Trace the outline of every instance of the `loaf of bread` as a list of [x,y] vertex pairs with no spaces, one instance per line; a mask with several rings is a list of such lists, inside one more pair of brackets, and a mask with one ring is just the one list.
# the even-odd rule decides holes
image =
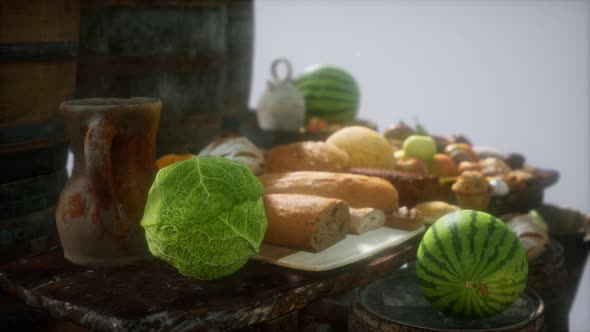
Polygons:
[[350,208],[350,221],[348,229],[348,233],[353,234],[359,235],[364,233],[381,227],[385,224],[386,218],[385,213],[381,210],[373,208]]
[[268,150],[265,156],[265,173],[276,172],[309,171],[318,171],[341,172],[347,171],[350,167],[350,160],[347,152],[333,145],[320,141],[306,141],[276,146]]
[[265,193],[269,194],[282,193],[315,195],[330,198],[335,198],[347,202],[350,207],[357,208],[361,208],[370,207],[382,210],[387,215],[398,209],[398,192],[392,184],[381,178],[345,173],[302,171],[300,172],[270,173],[264,174],[258,177],[265,189]]
[[273,244],[294,249],[301,249],[316,252],[321,251],[344,239],[346,235],[350,218],[349,206],[341,200],[309,195],[283,194],[264,195],[264,205],[268,222],[267,230],[263,241]]

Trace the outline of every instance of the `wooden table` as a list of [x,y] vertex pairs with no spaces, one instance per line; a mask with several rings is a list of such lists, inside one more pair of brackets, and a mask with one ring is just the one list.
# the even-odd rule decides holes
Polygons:
[[[361,261],[333,270],[321,272],[312,272],[296,270],[251,260],[243,268],[233,275],[212,281],[201,281],[182,276],[171,266],[157,259],[119,268],[90,268],[74,265],[65,260],[61,249],[18,260],[0,267],[0,289],[53,316],[93,330],[104,331],[123,330],[136,331],[169,330],[180,331],[229,329],[256,326],[281,319],[323,297],[343,292],[364,285],[393,271],[414,257],[418,238],[392,248]],[[264,330],[273,330],[267,324]]]

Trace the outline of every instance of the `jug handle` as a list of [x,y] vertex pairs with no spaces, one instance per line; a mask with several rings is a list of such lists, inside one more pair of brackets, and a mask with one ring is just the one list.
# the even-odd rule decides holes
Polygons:
[[102,224],[106,226],[118,224],[119,216],[115,194],[111,158],[111,151],[112,141],[118,131],[112,121],[102,114],[99,114],[90,121],[86,134],[84,144],[84,154],[86,169],[86,173],[88,177],[90,190],[93,197],[93,205],[91,213],[91,220],[93,224],[96,223],[101,209],[112,212],[100,219]]

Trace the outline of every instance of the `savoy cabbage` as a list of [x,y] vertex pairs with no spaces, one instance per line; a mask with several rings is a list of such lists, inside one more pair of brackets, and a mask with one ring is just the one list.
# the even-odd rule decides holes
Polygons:
[[160,170],[150,188],[141,224],[144,228],[149,249],[153,255],[173,265],[184,275],[201,279],[214,279],[231,274],[241,268],[251,256],[257,253],[267,227],[267,222],[262,199],[264,190],[262,185],[253,173],[245,165],[218,157],[194,157],[171,165]]

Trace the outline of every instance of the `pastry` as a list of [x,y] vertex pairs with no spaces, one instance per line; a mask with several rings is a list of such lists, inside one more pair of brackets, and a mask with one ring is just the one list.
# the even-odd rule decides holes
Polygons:
[[400,208],[386,219],[386,226],[406,230],[415,230],[424,225],[424,218],[422,214],[419,210],[414,208],[410,209],[404,206]]
[[229,160],[241,162],[247,165],[255,175],[261,174],[264,169],[264,157],[261,151],[250,141],[246,137],[238,136],[229,136],[217,139],[201,150],[198,156],[219,156]]
[[503,219],[506,223],[518,237],[526,252],[528,261],[530,262],[541,256],[550,246],[550,240],[546,227],[529,214],[515,214],[515,215],[503,217]]

